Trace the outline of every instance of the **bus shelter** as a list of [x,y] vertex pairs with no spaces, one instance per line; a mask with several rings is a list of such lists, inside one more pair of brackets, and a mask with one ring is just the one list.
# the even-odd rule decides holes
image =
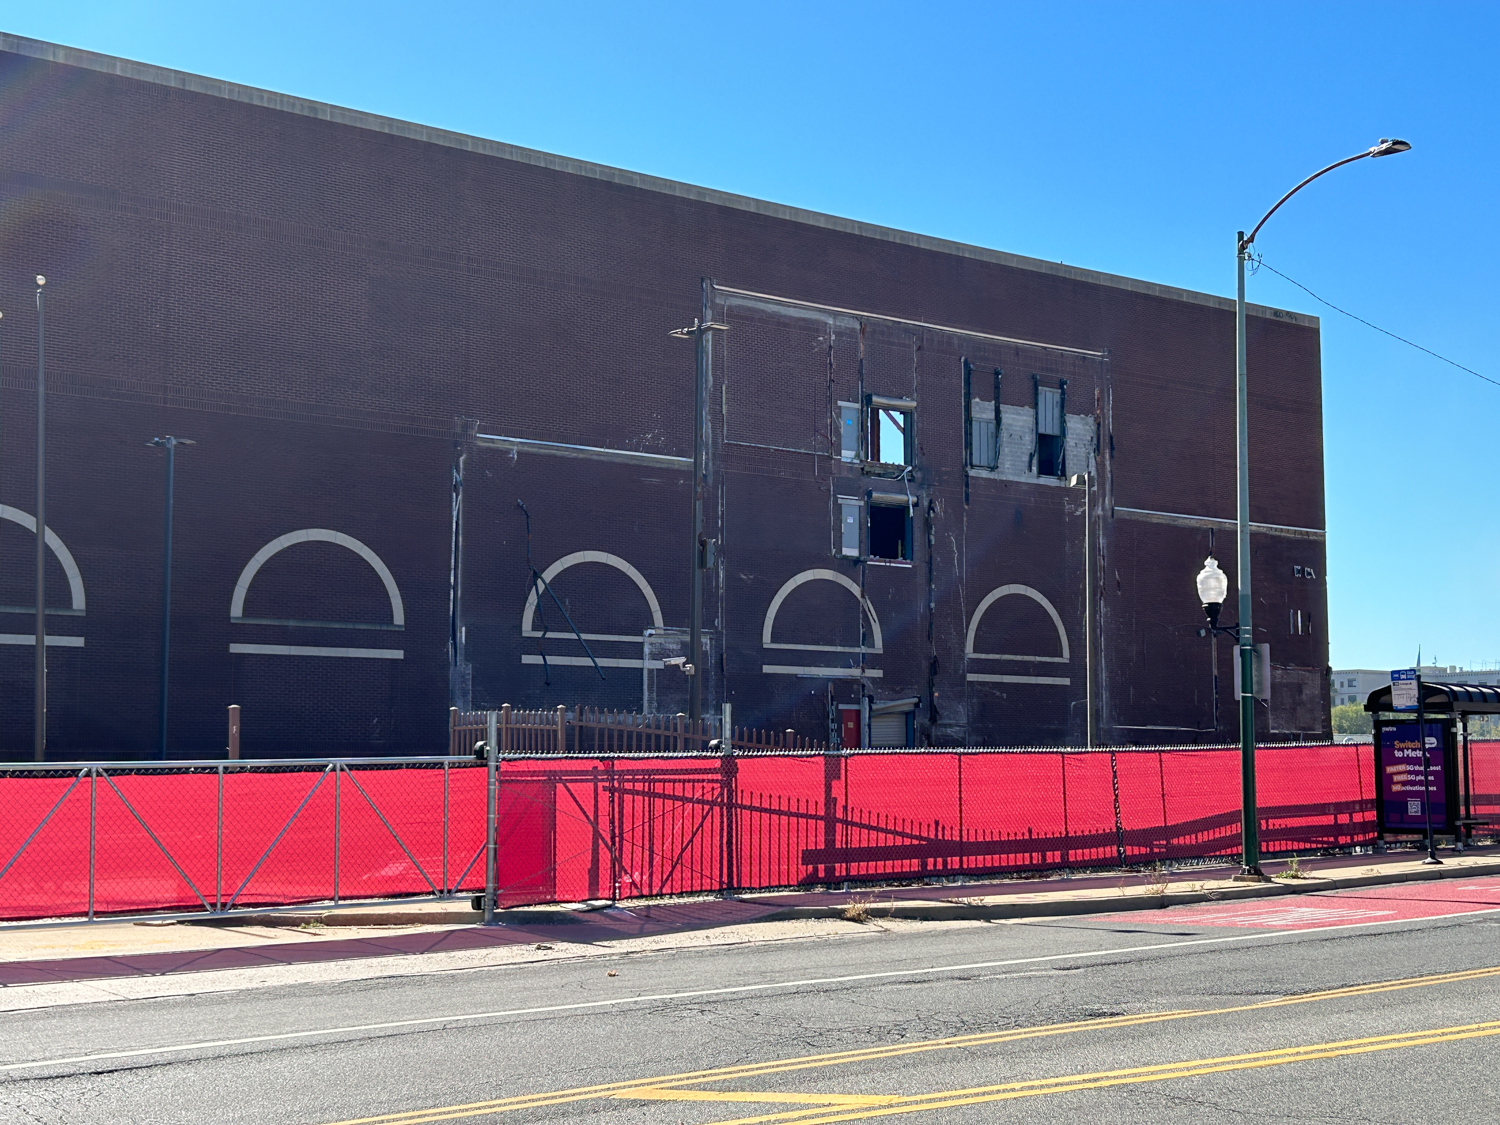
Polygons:
[[1392,710],[1392,689],[1389,684],[1369,694],[1364,710],[1373,715],[1373,746],[1376,787],[1377,834],[1381,837],[1424,836],[1430,819],[1432,834],[1450,836],[1459,844],[1472,838],[1474,826],[1496,824],[1496,820],[1475,818],[1473,806],[1472,758],[1469,741],[1468,716],[1475,714],[1500,714],[1500,688],[1481,685],[1418,681],[1419,710],[1397,712]]

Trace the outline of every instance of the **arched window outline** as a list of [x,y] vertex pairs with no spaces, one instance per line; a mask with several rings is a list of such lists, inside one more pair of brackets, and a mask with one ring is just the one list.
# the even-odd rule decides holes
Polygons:
[[[1070,648],[1065,627],[1059,614],[1051,602],[1035,588],[1022,584],[1014,583],[1000,586],[993,590],[979,603],[970,619],[966,637],[965,659],[1016,661],[1032,663],[1070,663]],[[1047,612],[1057,631],[1061,648],[1061,656],[1048,656],[1028,654],[997,654],[976,652],[974,648],[978,627],[985,613],[1001,598],[1013,595],[1025,596],[1035,601]],[[966,679],[973,681],[988,682],[1044,684],[1066,686],[1070,684],[1070,677],[1012,675],[969,672]]]
[[[229,615],[231,623],[238,624],[374,630],[404,630],[404,604],[397,584],[390,570],[376,552],[354,537],[328,529],[310,528],[286,533],[267,543],[254,554],[241,572],[233,593]],[[370,564],[382,581],[391,603],[392,623],[349,622],[252,617],[244,617],[243,610],[248,590],[258,572],[270,558],[289,547],[306,542],[329,542],[352,551]],[[404,650],[394,649],[230,643],[230,653],[270,655],[303,655],[356,658],[404,659]]]
[[[604,551],[584,550],[561,557],[542,572],[542,579],[549,585],[563,571],[584,563],[598,563],[612,567],[629,577],[643,595],[651,614],[652,627],[659,630],[665,628],[659,601],[650,584],[639,570],[622,557]],[[643,644],[643,635],[599,634],[583,632],[576,635],[570,630],[549,629],[541,632],[532,627],[538,607],[538,583],[533,583],[525,604],[521,625],[521,637],[544,639],[553,638],[575,640],[628,643],[639,646]],[[600,656],[595,658],[600,667],[643,668],[644,658],[621,658]],[[548,665],[592,667],[595,661],[586,656],[549,656],[544,661]],[[539,653],[522,653],[521,663],[543,665],[543,659]]]
[[[569,554],[552,563],[542,574],[543,581],[549,584],[563,571],[581,563],[594,562],[614,567],[629,577],[640,590],[646,599],[651,612],[653,627],[660,629],[664,624],[659,602],[651,586],[638,569],[624,559],[608,552],[586,550]],[[541,633],[532,628],[538,601],[537,585],[533,584],[526,602],[522,620],[522,636],[531,638],[544,637],[557,637],[574,638],[575,634],[570,630],[549,630]],[[584,640],[616,641],[640,643],[641,636],[581,633]]]
[[[86,597],[80,570],[73,555],[53,529],[49,526],[44,529],[44,541],[62,567],[69,584],[71,608],[67,610],[49,609],[49,613],[83,617],[86,611]],[[35,536],[37,523],[34,515],[8,505],[0,504],[0,517],[17,524]],[[50,634],[46,638],[47,646],[64,647],[84,647],[84,638],[80,636],[55,636]],[[15,634],[0,634],[0,644],[35,645],[35,633]],[[34,606],[24,612],[34,613]]]
[[[883,636],[876,611],[857,584],[846,575],[832,569],[814,568],[796,574],[781,586],[771,601],[764,620],[762,634],[762,647],[766,649],[862,654],[883,652]],[[772,641],[775,619],[784,601],[796,589],[811,581],[832,581],[853,593],[870,623],[873,644],[859,647],[780,642]],[[810,667],[764,664],[761,671],[765,674],[784,674],[845,679],[880,678],[884,673],[879,669],[836,667]]]

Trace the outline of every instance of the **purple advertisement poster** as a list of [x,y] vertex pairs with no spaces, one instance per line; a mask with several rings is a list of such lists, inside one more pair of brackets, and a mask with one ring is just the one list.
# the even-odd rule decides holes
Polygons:
[[[1417,722],[1382,726],[1379,750],[1379,798],[1382,803],[1384,830],[1394,832],[1425,832],[1427,820],[1423,790],[1424,754],[1418,739]],[[1443,725],[1438,722],[1425,723],[1432,828],[1436,832],[1448,831],[1447,816],[1444,739]]]

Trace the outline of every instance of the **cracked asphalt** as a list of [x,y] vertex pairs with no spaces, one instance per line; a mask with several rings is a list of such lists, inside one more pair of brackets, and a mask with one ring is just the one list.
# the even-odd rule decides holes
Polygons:
[[1500,1118],[1500,1085],[1491,1062],[1500,1043],[1500,914],[1481,913],[1289,932],[1197,924],[1179,910],[1167,925],[1094,918],[870,927],[800,940],[640,952],[374,979],[300,982],[0,1014],[0,1121],[13,1122],[285,1123],[475,1121],[626,1123],[818,1122],[902,1119],[917,1122],[1417,1122]]

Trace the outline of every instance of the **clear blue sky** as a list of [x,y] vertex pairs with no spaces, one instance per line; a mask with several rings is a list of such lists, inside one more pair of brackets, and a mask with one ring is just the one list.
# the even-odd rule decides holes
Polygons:
[[[1493,58],[1500,20],[1496,5],[1296,4],[584,4],[198,3],[71,0],[8,9],[5,30],[731,191],[1000,249],[1227,295],[1233,290],[1233,236],[1307,173],[1391,135],[1412,141],[1412,153],[1344,168],[1297,197],[1259,238],[1266,261],[1336,303],[1496,379],[1494,256],[1489,228],[1500,193],[1500,79]],[[1500,389],[1347,321],[1265,270],[1251,280],[1252,300],[1322,315],[1332,665],[1386,668],[1410,664],[1417,647],[1443,663],[1500,662],[1500,523],[1491,512],[1500,493]]]

